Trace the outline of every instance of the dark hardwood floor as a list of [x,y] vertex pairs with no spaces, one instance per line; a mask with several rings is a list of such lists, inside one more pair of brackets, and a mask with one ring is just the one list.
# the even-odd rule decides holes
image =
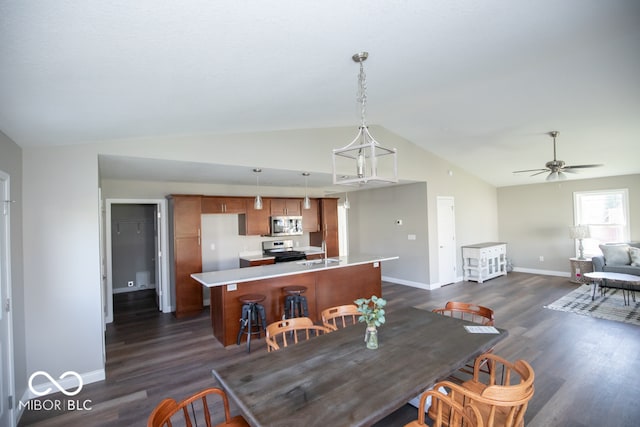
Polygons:
[[[497,326],[509,330],[509,337],[495,348],[495,353],[512,360],[522,358],[531,362],[536,374],[536,391],[525,416],[526,424],[531,427],[554,426],[636,426],[640,419],[640,327],[542,308],[576,287],[565,278],[516,273],[483,283],[461,282],[431,292],[392,283],[383,283],[383,296],[388,299],[388,316],[408,306],[430,309],[443,305],[448,300],[468,301],[494,308]],[[224,348],[212,337],[207,311],[195,318],[177,321],[172,315],[157,313],[152,294],[137,293],[118,296],[113,324],[108,325],[106,333],[107,351],[106,381],[86,385],[76,399],[91,399],[91,410],[63,412],[47,411],[25,411],[19,426],[144,426],[148,415],[159,401],[166,397],[181,399],[198,390],[216,384],[210,373],[213,363],[226,359],[246,357],[245,346]],[[407,405],[380,422],[375,427],[402,426],[416,417],[416,409]],[[252,343],[252,351],[266,351],[263,339]],[[66,398],[59,393],[45,397],[49,399]]]

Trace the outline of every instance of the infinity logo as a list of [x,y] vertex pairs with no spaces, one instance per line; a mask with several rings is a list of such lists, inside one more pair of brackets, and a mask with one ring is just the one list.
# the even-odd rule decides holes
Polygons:
[[81,376],[77,372],[73,371],[67,371],[62,374],[58,379],[62,380],[67,377],[72,376],[76,378],[78,382],[78,387],[75,391],[69,392],[63,387],[53,378],[45,371],[35,371],[29,378],[28,386],[31,392],[37,396],[42,396],[50,393],[52,389],[49,387],[43,391],[37,391],[33,385],[33,381],[36,376],[41,375],[48,379],[50,383],[56,386],[58,390],[67,396],[74,396],[78,394],[82,390],[83,386],[83,382]]

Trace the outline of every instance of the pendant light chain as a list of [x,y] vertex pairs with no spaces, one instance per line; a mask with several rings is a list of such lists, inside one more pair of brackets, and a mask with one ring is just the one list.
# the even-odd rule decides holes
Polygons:
[[367,91],[366,80],[366,75],[364,71],[363,60],[360,60],[360,71],[358,77],[358,82],[357,101],[360,105],[361,111],[361,125],[366,128],[366,108],[367,96],[366,89]]

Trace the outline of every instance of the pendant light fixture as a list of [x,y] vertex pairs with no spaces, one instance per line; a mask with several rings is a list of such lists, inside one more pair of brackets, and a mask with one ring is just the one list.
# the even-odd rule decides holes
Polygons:
[[[364,72],[363,62],[368,58],[368,52],[360,52],[352,56],[353,61],[360,64],[360,71],[358,77],[358,84],[357,101],[360,105],[361,119],[358,133],[353,141],[343,148],[333,149],[333,183],[346,185],[365,184],[370,181],[394,183],[398,182],[397,169],[397,148],[389,149],[381,146],[369,132],[365,117],[367,96],[366,91],[366,76]],[[344,170],[355,168],[355,174],[344,174]],[[385,173],[390,175],[384,177]]]
[[303,209],[307,210],[311,208],[311,203],[310,199],[308,195],[308,176],[311,174],[308,172],[303,172],[302,175],[304,176],[305,180],[305,196],[303,202]]
[[259,193],[259,174],[263,171],[259,168],[254,168],[253,171],[256,175],[256,195],[254,201],[254,209],[257,210],[262,210],[263,208],[263,202],[261,197]]

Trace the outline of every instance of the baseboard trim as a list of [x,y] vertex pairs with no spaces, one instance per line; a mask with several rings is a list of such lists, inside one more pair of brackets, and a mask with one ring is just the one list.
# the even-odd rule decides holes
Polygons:
[[442,286],[439,283],[429,284],[401,279],[387,276],[382,276],[382,280],[395,283],[413,287],[422,289],[427,290],[432,290],[440,288]]
[[561,271],[543,270],[537,269],[521,268],[515,267],[512,271],[519,272],[535,274],[562,277],[566,277],[570,278],[571,274],[567,272]]
[[[83,382],[83,386],[92,383],[106,380],[106,372],[103,368],[98,370],[92,371],[80,374]],[[73,378],[66,378],[61,380],[57,381],[62,388],[74,388],[77,386]],[[49,388],[52,390],[45,395],[55,394],[59,392],[58,388],[50,382],[38,384],[38,388],[44,389]],[[16,425],[18,424],[26,406],[17,403],[15,407],[15,415]],[[25,403],[38,396],[32,393],[28,387],[24,392],[20,401],[21,402]]]
[[[82,377],[83,386],[89,384],[106,380],[106,373],[104,369],[97,370],[80,374],[81,379]],[[56,380],[60,386],[66,389],[69,388],[75,388],[78,386],[73,378],[68,377],[60,380]],[[59,392],[59,390],[57,386],[50,382],[46,382],[37,385],[38,389],[45,389],[50,387],[51,391],[45,395],[53,394]],[[26,401],[36,397],[28,387],[24,393],[22,401]]]

